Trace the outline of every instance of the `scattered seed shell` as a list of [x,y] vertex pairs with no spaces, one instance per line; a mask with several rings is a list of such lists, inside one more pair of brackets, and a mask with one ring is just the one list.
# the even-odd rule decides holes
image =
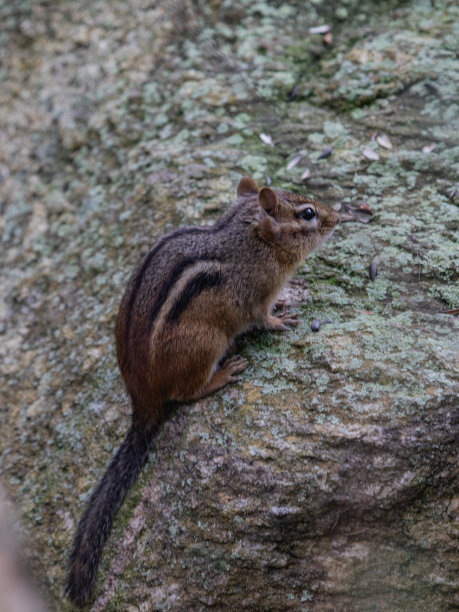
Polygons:
[[311,34],[324,34],[330,31],[330,26],[326,24],[309,28],[308,32]]
[[323,150],[317,158],[319,161],[319,159],[323,159],[328,157],[332,154],[333,150],[333,148],[331,145]]
[[323,37],[322,40],[323,44],[328,45],[326,46],[331,45],[333,38],[333,36],[331,32],[327,32]]
[[274,144],[271,136],[264,133],[260,133],[259,136],[260,140],[265,144],[269,145],[270,146],[274,146]]
[[314,332],[318,332],[321,324],[320,319],[317,318],[313,320],[310,326],[312,331]]
[[268,185],[268,187],[272,184],[272,180],[270,176],[269,175],[265,175],[265,183],[267,187]]
[[377,143],[382,147],[389,150],[393,148],[393,146],[389,138],[385,133],[378,135],[376,138]]
[[327,324],[332,323],[332,319],[319,320],[321,319],[317,318],[312,321],[310,327],[313,332],[318,332],[321,326]]
[[430,153],[436,148],[437,144],[435,143],[431,143],[427,145],[426,145],[422,148],[422,152],[425,154],[429,154]]
[[287,165],[287,170],[290,170],[294,168],[299,162],[302,158],[302,155],[296,155],[295,157],[291,159],[289,163]]
[[309,168],[307,168],[303,173],[301,177],[301,180],[305,181],[306,180],[310,177],[311,172]]
[[372,161],[376,161],[379,160],[379,154],[374,150],[367,146],[362,147],[362,154],[368,159]]
[[370,219],[368,218],[361,218],[358,216],[359,215],[340,212],[340,221],[341,223],[346,222],[354,222],[358,221],[364,223],[368,223]]
[[427,82],[423,84],[427,90],[436,95],[438,95],[438,90],[437,86],[429,82]]
[[369,276],[372,281],[374,281],[377,275],[377,265],[375,261],[372,261],[369,267]]
[[298,84],[295,84],[291,91],[290,92],[288,97],[288,101],[292,101],[296,96],[298,91]]
[[373,212],[371,208],[364,202],[358,202],[354,205],[347,203],[342,203],[342,208],[343,212],[340,213],[340,218],[341,222],[350,221],[359,221],[363,223],[368,223],[371,219]]
[[391,306],[392,302],[390,299],[386,304],[382,312],[382,315],[386,315],[385,314],[389,308]]
[[451,191],[448,196],[450,200],[454,200],[455,196],[457,192],[457,186],[455,186]]
[[332,205],[332,209],[338,212],[341,210],[342,206],[342,201],[339,201]]
[[357,201],[356,206],[356,210],[365,214],[373,215],[373,211],[370,206],[366,203],[362,201]]

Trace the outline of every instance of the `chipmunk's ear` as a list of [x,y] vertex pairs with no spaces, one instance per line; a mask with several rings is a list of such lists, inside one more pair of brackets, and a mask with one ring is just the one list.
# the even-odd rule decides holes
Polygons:
[[246,176],[241,179],[237,188],[237,197],[245,196],[250,195],[257,195],[260,191],[258,186],[251,178]]
[[273,190],[264,186],[259,193],[259,202],[265,212],[272,216],[275,216],[279,209],[279,204],[277,196]]

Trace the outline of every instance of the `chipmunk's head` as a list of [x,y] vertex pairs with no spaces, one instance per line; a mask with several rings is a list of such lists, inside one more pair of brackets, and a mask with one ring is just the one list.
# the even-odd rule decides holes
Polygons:
[[273,247],[276,251],[279,261],[288,265],[296,266],[310,253],[331,235],[340,218],[339,214],[334,210],[315,200],[295,193],[275,191],[267,187],[260,189],[252,179],[245,177],[240,180],[237,192],[238,198],[250,196],[250,200],[258,199],[259,212],[258,219],[254,227],[255,234],[262,240]]

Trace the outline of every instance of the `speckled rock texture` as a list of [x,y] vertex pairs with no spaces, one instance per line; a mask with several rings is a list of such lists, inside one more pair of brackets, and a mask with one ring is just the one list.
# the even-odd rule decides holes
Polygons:
[[[458,602],[457,512],[458,508],[458,319],[445,311],[459,308],[459,198],[458,9],[455,2],[278,1],[103,0],[0,0],[0,229],[2,233],[0,311],[0,366],[2,373],[0,435],[1,483],[17,510],[16,521],[29,571],[51,610],[71,610],[62,590],[71,537],[89,494],[128,428],[130,408],[116,365],[113,328],[119,301],[133,266],[162,233],[180,225],[212,222],[232,202],[239,177],[247,173],[260,183],[306,193],[331,205],[364,203],[374,211],[370,224],[342,224],[321,250],[309,258],[284,296],[302,322],[288,334],[252,332],[239,340],[237,348],[250,362],[240,382],[205,400],[178,408],[161,430],[149,462],[118,515],[104,555],[94,600],[87,609],[115,611],[252,610],[323,612],[453,610]],[[333,321],[314,334],[309,327],[315,317]],[[368,277],[371,261],[378,267],[374,281]]]

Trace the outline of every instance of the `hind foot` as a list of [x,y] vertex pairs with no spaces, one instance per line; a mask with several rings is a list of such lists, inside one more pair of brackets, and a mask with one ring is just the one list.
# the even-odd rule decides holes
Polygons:
[[201,398],[220,389],[229,383],[238,381],[239,377],[237,375],[244,371],[247,367],[248,361],[239,355],[236,355],[224,361],[221,367],[215,371],[213,375],[198,397]]

